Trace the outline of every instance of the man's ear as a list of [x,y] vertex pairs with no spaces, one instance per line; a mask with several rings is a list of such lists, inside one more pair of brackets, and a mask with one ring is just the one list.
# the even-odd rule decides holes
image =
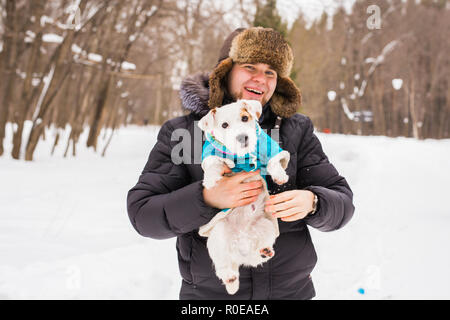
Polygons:
[[240,100],[249,113],[258,121],[261,115],[262,111],[262,106],[260,102],[256,100]]
[[214,126],[215,120],[216,108],[214,108],[198,122],[198,127],[203,131],[208,133],[212,131]]

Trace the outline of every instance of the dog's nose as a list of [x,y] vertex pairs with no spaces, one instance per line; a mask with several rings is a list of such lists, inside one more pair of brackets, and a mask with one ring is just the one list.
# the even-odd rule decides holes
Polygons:
[[239,143],[247,145],[248,143],[248,135],[244,134],[240,134],[242,135],[238,135],[236,138]]

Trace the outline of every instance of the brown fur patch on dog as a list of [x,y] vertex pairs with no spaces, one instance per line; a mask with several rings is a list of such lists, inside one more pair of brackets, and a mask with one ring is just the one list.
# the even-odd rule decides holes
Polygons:
[[250,113],[249,113],[245,107],[244,107],[242,108],[241,109],[240,114],[240,118],[244,117],[242,116],[247,116],[249,120],[252,120],[253,118]]
[[[243,101],[244,106],[246,109],[247,112],[249,107],[247,103]],[[258,120],[259,119],[261,115],[259,112],[256,112],[256,116]],[[249,115],[249,119],[252,119],[251,115]]]

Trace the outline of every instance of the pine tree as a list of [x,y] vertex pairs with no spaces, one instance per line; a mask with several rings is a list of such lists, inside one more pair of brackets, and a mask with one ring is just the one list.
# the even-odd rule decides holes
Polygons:
[[283,22],[281,18],[276,7],[277,0],[268,0],[263,7],[259,8],[258,7],[253,24],[255,27],[259,26],[267,28],[271,28],[277,31],[285,37],[286,37],[287,33],[287,23]]

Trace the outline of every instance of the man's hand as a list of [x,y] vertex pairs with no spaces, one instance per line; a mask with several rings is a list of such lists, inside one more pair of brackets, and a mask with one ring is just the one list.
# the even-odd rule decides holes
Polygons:
[[[210,189],[203,188],[203,194],[204,200],[207,205],[220,209],[231,208],[247,205],[255,201],[263,189],[262,184],[260,180],[243,183],[244,180],[252,176],[260,174],[260,170],[253,172],[240,172],[230,178],[225,176],[220,180],[219,180],[215,186]],[[224,164],[223,169],[222,176],[226,173],[230,173],[231,171],[228,166]]]
[[271,213],[273,217],[279,218],[283,221],[287,222],[291,222],[299,220],[305,218],[313,209],[314,194],[310,191],[306,190],[291,190],[276,195],[270,196],[270,200],[266,201],[266,205],[265,210]]

